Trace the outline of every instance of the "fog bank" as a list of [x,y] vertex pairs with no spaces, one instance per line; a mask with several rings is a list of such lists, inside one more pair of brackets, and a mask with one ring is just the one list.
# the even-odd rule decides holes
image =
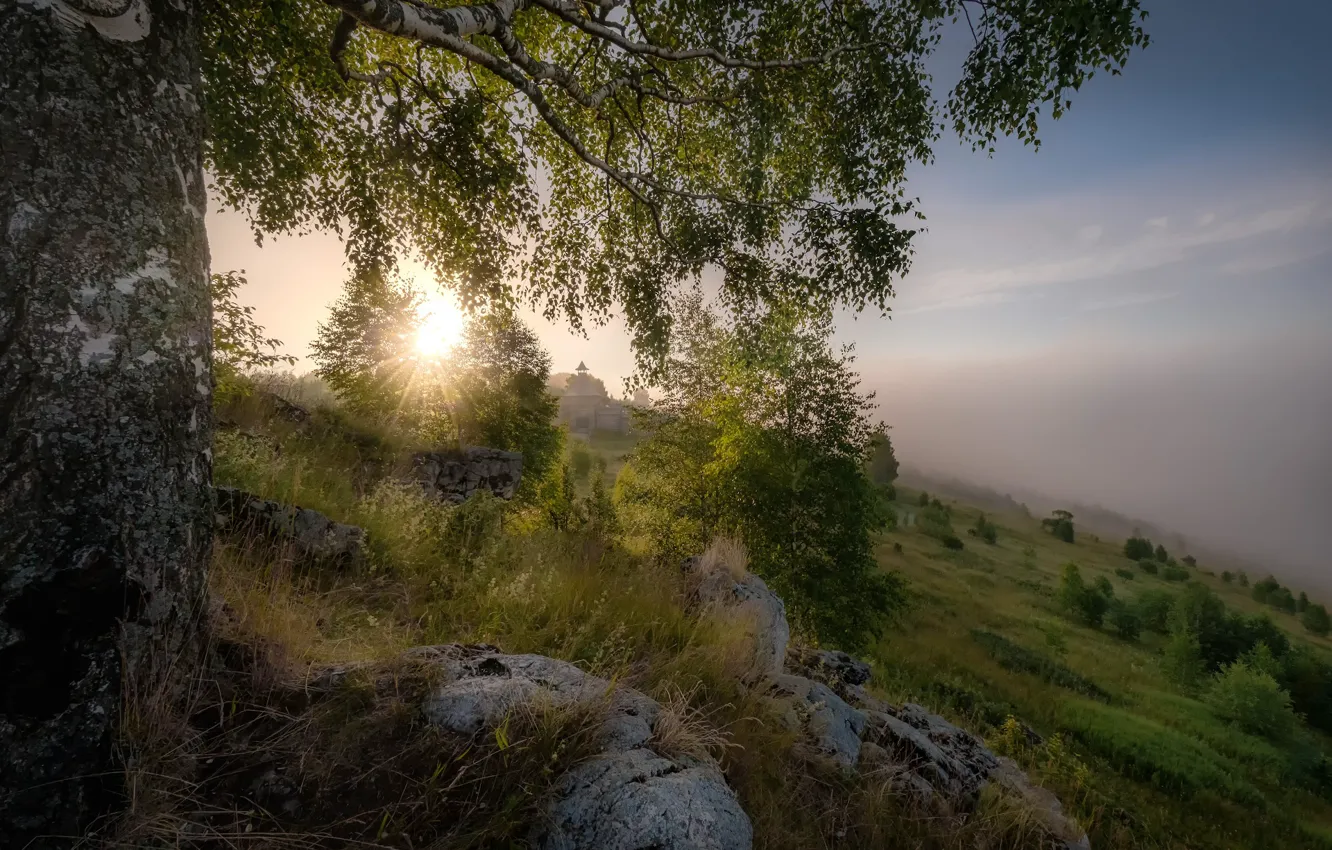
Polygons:
[[1210,548],[1225,550],[1288,578],[1332,591],[1332,557],[1328,557],[1332,512],[1332,337],[1297,339],[1255,338],[1147,351],[1049,352],[1014,359],[861,364],[867,388],[876,389],[900,459],[907,465],[1008,491],[1032,491],[1104,506],[1178,532]]

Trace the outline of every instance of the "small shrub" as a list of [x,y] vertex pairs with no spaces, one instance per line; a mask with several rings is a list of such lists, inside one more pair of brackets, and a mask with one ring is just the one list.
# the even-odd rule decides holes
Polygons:
[[948,535],[940,539],[945,548],[952,550],[960,550],[964,549],[963,541],[955,535]]
[[1292,709],[1290,696],[1271,675],[1243,661],[1238,661],[1227,666],[1213,681],[1205,696],[1205,701],[1221,718],[1230,722],[1247,732],[1278,741],[1289,740],[1300,720]]
[[1145,558],[1139,560],[1138,563],[1139,568],[1148,573],[1154,575],[1158,573],[1159,565],[1153,560]]
[[1175,582],[1182,581],[1187,581],[1190,577],[1187,569],[1175,566],[1166,566],[1161,573],[1162,578],[1167,581]]
[[1181,560],[1184,564],[1191,568],[1197,568],[1197,562],[1195,557],[1190,555],[1185,555]]
[[1153,552],[1155,560],[1162,563],[1168,563],[1171,559],[1164,545],[1158,544]]
[[1227,570],[1222,572],[1221,577],[1223,582],[1228,584],[1233,582],[1234,578],[1233,574]]
[[1117,568],[1115,572],[1117,576],[1126,581],[1132,581],[1136,579],[1136,575],[1132,570],[1125,568]]

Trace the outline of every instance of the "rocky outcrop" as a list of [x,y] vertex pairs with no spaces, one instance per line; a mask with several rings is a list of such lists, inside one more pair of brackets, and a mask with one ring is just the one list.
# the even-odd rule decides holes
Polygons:
[[745,622],[753,642],[753,651],[751,679],[757,681],[783,673],[790,633],[784,603],[758,576],[728,568],[724,565],[701,557],[686,559],[683,568],[686,574],[696,582],[692,600],[696,608]]
[[330,566],[342,569],[358,567],[364,559],[365,545],[365,531],[356,526],[335,522],[318,511],[260,498],[237,488],[215,487],[218,528],[232,535],[253,535],[268,542],[291,550],[297,561],[306,566]]
[[987,784],[997,783],[1024,802],[1044,829],[1050,844],[1073,850],[1090,850],[1084,831],[1065,815],[1056,796],[1031,784],[1018,765],[991,752],[978,737],[913,703],[895,707],[865,690],[873,674],[870,665],[841,651],[788,646],[790,633],[782,601],[756,576],[706,564],[702,558],[686,561],[686,572],[702,571],[694,597],[697,606],[734,615],[742,613],[756,626],[753,686],[771,699],[778,716],[791,728],[802,733],[808,747],[844,769],[885,775],[900,792],[911,796],[921,803],[953,812],[970,810]]
[[424,452],[413,455],[410,479],[420,484],[427,494],[442,501],[461,503],[475,493],[484,491],[504,499],[513,499],[522,477],[523,461],[521,453],[478,447],[470,447],[458,451],[446,452]]
[[422,707],[423,718],[440,729],[466,736],[499,726],[510,712],[522,705],[542,704],[561,707],[579,703],[598,707],[597,754],[574,767],[557,781],[555,796],[530,842],[542,850],[750,850],[753,827],[714,761],[669,755],[653,750],[653,732],[663,708],[645,695],[588,674],[569,663],[536,655],[504,655],[491,646],[449,646],[413,649],[411,657],[438,667],[443,682],[427,698]]

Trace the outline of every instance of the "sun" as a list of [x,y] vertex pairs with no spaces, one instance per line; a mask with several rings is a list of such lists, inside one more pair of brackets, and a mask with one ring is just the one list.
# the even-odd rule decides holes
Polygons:
[[420,356],[428,358],[440,358],[448,354],[460,341],[464,325],[464,319],[455,302],[450,299],[436,297],[424,302],[418,308],[418,314],[421,319],[415,342],[416,351]]

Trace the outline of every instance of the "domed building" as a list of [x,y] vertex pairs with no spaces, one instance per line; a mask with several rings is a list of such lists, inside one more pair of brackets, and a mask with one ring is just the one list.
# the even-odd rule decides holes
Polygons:
[[560,396],[559,422],[568,426],[572,433],[587,435],[595,430],[627,433],[630,429],[630,414],[625,404],[609,396],[603,381],[592,375],[581,360],[575,373],[569,376]]

